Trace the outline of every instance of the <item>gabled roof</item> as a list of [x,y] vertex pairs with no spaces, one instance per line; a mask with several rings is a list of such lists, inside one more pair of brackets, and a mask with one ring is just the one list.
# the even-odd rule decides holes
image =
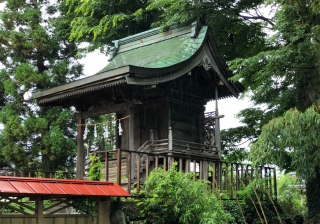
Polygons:
[[36,194],[45,195],[59,195],[66,196],[70,195],[79,196],[93,196],[116,197],[127,197],[131,196],[122,188],[118,185],[111,182],[101,181],[72,180],[62,179],[33,178],[11,177],[4,176],[0,176],[0,195],[9,193],[11,195],[21,194],[32,195]]
[[159,28],[155,29],[136,35],[119,40],[114,42],[116,46],[114,49],[115,58],[111,56],[109,64],[98,73],[104,72],[128,65],[145,68],[166,68],[180,63],[190,58],[199,49],[203,42],[208,28],[207,26],[203,26],[195,38],[191,38],[190,34],[192,26],[191,24],[180,27],[173,27],[168,31],[163,33],[159,33]]
[[[167,32],[161,32],[160,28],[152,29],[138,34],[114,41],[115,45],[111,50],[109,57],[110,63],[95,75],[82,79],[60,86],[38,92],[32,94],[33,98],[37,99],[38,104],[49,103],[53,101],[62,101],[66,98],[71,98],[81,94],[108,88],[113,88],[113,86],[125,84],[130,85],[153,85],[167,82],[178,78],[188,73],[195,68],[202,65],[206,71],[203,71],[211,78],[216,74],[221,80],[218,90],[219,94],[219,99],[233,96],[238,97],[239,93],[243,91],[244,87],[238,82],[233,83],[228,80],[233,74],[228,69],[218,50],[210,27],[202,25],[199,21],[191,24],[181,24],[172,26]],[[209,99],[215,99],[213,92],[205,98]]]

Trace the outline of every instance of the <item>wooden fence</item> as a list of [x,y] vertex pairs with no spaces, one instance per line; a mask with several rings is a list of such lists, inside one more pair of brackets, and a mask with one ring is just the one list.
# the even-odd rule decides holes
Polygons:
[[75,179],[76,177],[76,173],[59,171],[52,171],[32,170],[21,169],[7,168],[0,168],[0,176],[5,176],[24,177],[44,178],[59,179],[63,178],[66,179]]
[[[228,195],[230,199],[236,199],[236,192],[245,188],[252,182],[254,178],[259,178],[259,179],[263,189],[265,197],[267,197],[267,192],[275,198],[277,197],[276,172],[275,168],[259,166],[259,172],[254,172],[252,166],[248,164],[222,162],[199,157],[193,158],[174,155],[168,155],[151,152],[142,152],[117,149],[118,150],[100,151],[96,151],[94,155],[100,154],[105,161],[104,171],[105,175],[105,180],[109,182],[109,169],[111,168],[109,165],[109,153],[117,153],[117,174],[116,183],[124,187],[131,195],[133,183],[136,187],[136,192],[139,193],[141,189],[141,185],[150,174],[151,171],[161,166],[165,171],[172,167],[173,161],[178,163],[177,169],[181,172],[194,172],[195,174],[194,179],[198,179],[207,181],[213,191],[217,190]],[[125,174],[121,173],[122,168],[123,155],[124,151],[127,154],[126,159],[126,165],[127,171]],[[135,157],[135,174],[133,178],[132,175],[131,157]],[[127,183],[122,183],[121,177],[126,175]],[[144,166],[140,165],[144,161]],[[151,159],[154,163],[150,163]],[[143,172],[140,171],[144,168]]]

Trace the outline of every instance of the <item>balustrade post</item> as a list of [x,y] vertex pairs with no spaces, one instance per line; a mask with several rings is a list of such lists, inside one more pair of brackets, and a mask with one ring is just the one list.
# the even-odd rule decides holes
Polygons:
[[88,140],[87,154],[87,156],[88,158],[91,150],[91,140]]
[[140,153],[137,153],[137,193],[141,192],[140,191]]
[[131,169],[130,171],[131,167],[131,156],[132,156],[130,152],[128,153],[127,154],[128,158],[127,159],[127,164],[128,162],[127,166],[129,170],[127,170],[128,180],[128,184],[127,188],[128,186],[127,190],[130,195],[131,189]]
[[105,152],[105,181],[108,181],[108,152]]

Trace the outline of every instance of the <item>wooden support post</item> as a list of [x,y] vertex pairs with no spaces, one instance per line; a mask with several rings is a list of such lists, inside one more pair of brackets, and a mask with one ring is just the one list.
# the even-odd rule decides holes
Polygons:
[[190,172],[190,159],[186,159],[186,173]]
[[203,180],[203,162],[204,161],[200,160],[199,167],[200,168],[199,171],[199,179],[202,180]]
[[117,150],[117,158],[118,156],[117,161],[117,183],[120,187],[121,185],[121,153],[122,155],[121,150],[119,147]]
[[193,169],[194,177],[193,178],[195,182],[196,176],[196,160],[193,160]]
[[109,168],[108,164],[109,166],[108,156],[108,152],[105,152],[105,181],[108,181],[109,178],[107,177],[109,176],[108,173],[108,166]]
[[273,168],[273,172],[274,186],[274,195],[276,201],[277,199],[277,183],[276,172],[276,168]]
[[109,197],[110,198],[105,198],[107,199],[103,201],[100,199],[98,203],[98,224],[110,224],[110,212],[111,202],[111,198]]
[[85,121],[82,118],[82,114],[81,110],[79,111],[78,112],[78,122],[77,141],[77,157],[76,172],[76,176],[77,180],[83,180],[84,177],[85,161],[84,142],[83,139],[84,130],[85,126],[80,124],[84,124]]
[[37,194],[35,202],[35,214],[37,217],[37,222],[35,223],[39,224],[42,224],[44,222],[43,215],[43,201],[41,197],[42,196],[38,196]]
[[265,176],[264,174],[265,182],[266,190],[270,189],[268,187],[268,168],[266,167],[264,168],[265,172]]
[[117,112],[116,114],[116,121],[115,132],[116,148],[120,148],[120,143],[119,128],[119,120],[117,119],[120,119],[120,116]]
[[240,190],[239,189],[239,166],[237,162],[236,167],[236,191]]
[[140,155],[138,152],[137,157],[137,193],[141,192],[140,191]]
[[149,175],[149,156],[147,153],[146,158],[146,180]]
[[[218,118],[216,118],[215,123],[215,136],[216,146],[218,149],[218,155],[221,161],[221,146],[220,129],[220,119]],[[215,88],[215,105],[216,103],[215,108],[216,106],[215,115],[217,116],[219,115],[218,104],[218,89],[216,85]]]
[[169,127],[168,143],[168,147],[169,151],[172,151],[173,149],[173,138],[172,131],[172,127]]
[[179,160],[179,172],[182,172],[182,164],[183,166],[182,162],[183,164],[183,159],[181,157]]
[[159,157],[157,156],[155,156],[155,169],[159,168],[158,167],[159,161]]
[[269,184],[269,191],[271,195],[272,193],[272,186],[271,173],[271,168],[269,168],[268,174],[269,178],[268,176]]
[[228,163],[225,163],[226,167],[225,168],[225,190],[228,191]]
[[215,184],[216,180],[216,166],[215,162],[213,162],[213,166],[212,177],[212,189],[213,193],[215,190],[216,182]]
[[241,168],[241,180],[242,184],[241,182],[242,185],[244,181],[244,168],[242,164],[240,164]]
[[167,157],[164,156],[163,159],[163,168],[165,172],[167,169]]
[[89,138],[88,143],[87,152],[87,156],[88,158],[91,150],[91,141]]
[[209,166],[208,161],[205,161],[205,181],[208,181],[209,175]]
[[131,153],[127,153],[128,158],[127,159],[128,164],[127,164],[129,171],[128,169],[127,175],[128,175],[127,179],[128,179],[127,191],[130,195],[131,189],[131,169],[130,171],[131,164]]
[[234,186],[233,182],[234,184],[233,177],[233,163],[231,163],[231,174],[230,179],[231,187],[230,185],[231,189],[231,199],[235,198],[233,196],[234,193],[233,190],[233,184]]
[[[130,107],[130,102],[128,102],[127,105],[127,115],[130,115],[126,122],[128,123],[128,132],[127,130],[128,138],[128,144],[127,146],[129,151],[135,151],[134,144],[134,116],[133,118],[134,113],[133,108]],[[134,152],[131,156],[131,175],[133,178],[134,174],[135,166],[134,160],[135,162],[135,154]]]
[[222,184],[222,162],[218,162],[218,175],[217,180],[218,178],[218,184],[220,193],[224,192],[223,191]]
[[246,165],[245,178],[245,185],[247,188],[248,184],[248,176],[249,178],[248,171],[249,173],[248,169],[248,165]]

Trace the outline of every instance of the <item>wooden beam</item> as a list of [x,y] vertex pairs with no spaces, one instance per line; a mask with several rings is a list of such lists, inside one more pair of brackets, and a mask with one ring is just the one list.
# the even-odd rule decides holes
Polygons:
[[82,119],[92,118],[90,117],[101,115],[110,113],[114,113],[121,112],[126,110],[126,103],[121,103],[123,104],[109,104],[105,106],[92,107],[94,108],[93,109],[89,111],[86,111],[82,112]]

